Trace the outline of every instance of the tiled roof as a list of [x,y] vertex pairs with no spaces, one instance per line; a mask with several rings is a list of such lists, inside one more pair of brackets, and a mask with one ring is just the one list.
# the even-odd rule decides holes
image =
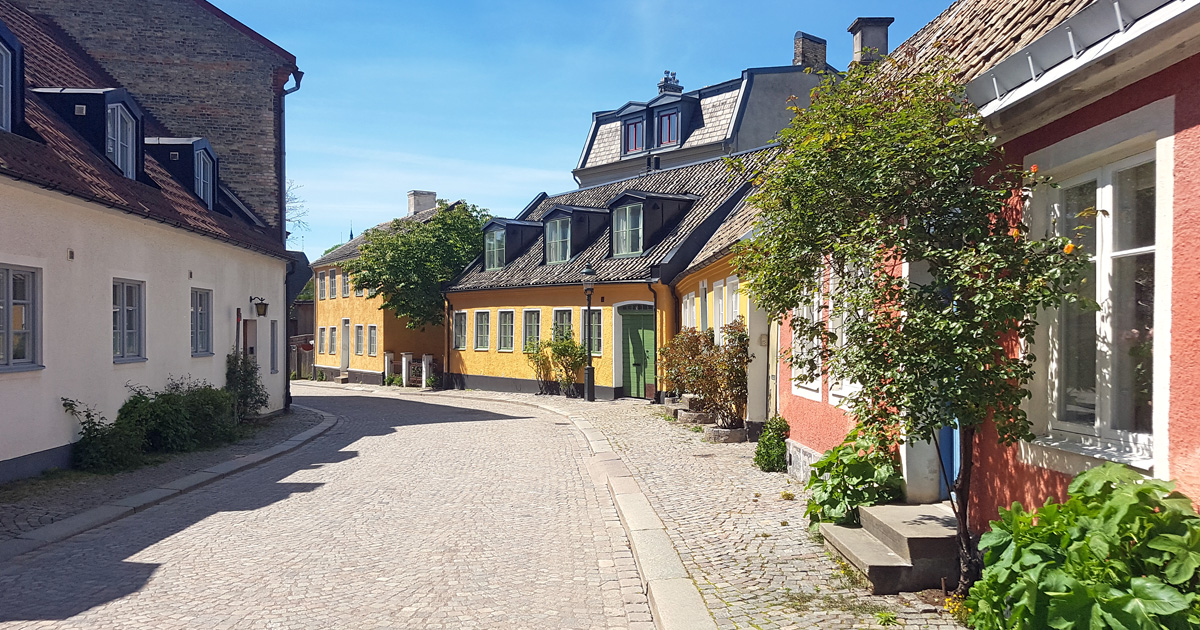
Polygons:
[[[390,230],[397,221],[401,222],[416,221],[422,223],[428,222],[436,215],[439,208],[426,210],[385,222],[362,232],[357,236],[321,257],[311,263],[311,267],[321,267],[359,257],[359,248],[365,241],[368,234],[375,230]],[[452,207],[462,202],[456,202],[447,207]]]
[[[23,44],[26,71],[25,122],[41,141],[13,133],[0,132],[0,173],[137,215],[270,254],[284,256],[285,251],[277,230],[257,228],[244,222],[212,211],[152,157],[145,156],[145,173],[158,187],[127,178],[110,161],[56,114],[29,87],[112,88],[120,86],[54,24],[24,12],[6,0],[0,0],[0,18]],[[174,136],[159,124],[147,115],[145,128],[147,135]]]
[[760,212],[758,208],[743,200],[730,214],[704,246],[687,266],[683,273],[687,274],[702,268],[714,262],[729,253],[735,244],[753,229]]
[[[702,95],[699,106],[685,130],[691,131],[680,148],[684,149],[724,140],[728,135],[731,122],[735,114],[738,101],[742,93],[740,80],[729,82],[717,91],[709,93],[710,87],[684,94],[690,96]],[[587,168],[612,163],[621,160],[621,120],[615,120],[599,125],[583,167]]]
[[961,67],[964,81],[970,81],[1052,29],[1095,0],[957,0],[950,7],[898,47],[894,54],[900,56],[911,53],[917,62],[914,67],[939,55],[943,54],[955,60]]
[[[547,197],[520,218],[537,222],[557,205],[604,207],[623,193],[630,190],[681,195],[694,195],[697,199],[674,230],[667,237],[640,256],[625,258],[609,258],[610,229],[606,228],[585,250],[565,264],[543,265],[543,235],[539,236],[521,255],[500,270],[484,271],[482,261],[476,261],[448,290],[452,292],[530,286],[548,286],[582,282],[581,272],[589,262],[596,272],[595,282],[650,281],[653,266],[660,264],[721,206],[742,189],[748,178],[729,169],[723,159],[718,158],[694,164],[654,172],[637,177]],[[761,170],[778,149],[766,148],[745,153],[740,156],[748,174]]]

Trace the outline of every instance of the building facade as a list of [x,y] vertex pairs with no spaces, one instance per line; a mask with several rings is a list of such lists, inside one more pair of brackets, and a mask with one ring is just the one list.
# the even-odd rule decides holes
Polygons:
[[[290,258],[284,247],[281,204],[260,215],[226,185],[222,148],[190,126],[171,126],[158,117],[157,105],[117,79],[51,17],[6,1],[0,3],[0,189],[0,311],[0,400],[4,401],[0,424],[0,481],[30,475],[52,467],[67,467],[79,426],[63,409],[62,398],[78,400],[112,420],[128,395],[127,384],[161,389],[169,379],[189,377],[223,386],[226,354],[239,351],[256,358],[270,399],[268,413],[286,405],[285,329],[286,299],[284,280]],[[238,30],[222,18],[223,27],[257,42],[244,25]],[[268,99],[282,98],[282,91],[265,85]],[[226,76],[228,85],[241,87],[239,76]],[[137,44],[129,43],[125,52],[135,56]],[[170,93],[170,81],[163,81],[162,94]],[[271,177],[283,177],[273,165]]]

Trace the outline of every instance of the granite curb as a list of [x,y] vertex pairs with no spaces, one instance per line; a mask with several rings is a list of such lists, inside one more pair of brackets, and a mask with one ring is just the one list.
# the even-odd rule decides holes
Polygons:
[[198,488],[224,477],[270,460],[293,450],[323,434],[339,422],[338,416],[315,409],[293,404],[294,408],[320,415],[325,419],[317,425],[264,450],[238,457],[161,485],[161,486],[113,501],[24,533],[14,538],[0,542],[0,563],[49,544],[60,541],[143,510],[168,499]]
[[[585,418],[553,407],[535,402],[444,392],[439,392],[440,397],[487,402],[502,402],[528,406],[566,417],[587,440],[592,456],[587,468],[596,481],[607,486],[627,535],[642,582],[646,590],[654,626],[659,630],[716,630],[717,625],[705,604],[698,588],[686,570],[661,520],[633,476],[602,431]],[[375,387],[358,385],[358,391],[379,392]],[[429,390],[407,392],[429,394]]]

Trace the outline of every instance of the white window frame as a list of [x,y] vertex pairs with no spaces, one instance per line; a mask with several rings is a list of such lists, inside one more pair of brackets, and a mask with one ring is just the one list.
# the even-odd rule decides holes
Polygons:
[[[497,325],[496,332],[498,352],[514,352],[517,335],[517,327],[514,309],[501,309],[497,311]],[[508,347],[504,347],[505,332],[504,317],[507,314],[510,318],[510,331],[508,339]]]
[[698,330],[706,330],[710,328],[709,313],[708,307],[709,303],[709,289],[707,280],[703,280],[700,284],[699,290],[700,300],[698,311],[699,317],[699,323]]
[[[41,368],[41,293],[40,289],[41,269],[12,265],[0,265],[0,372]],[[14,273],[29,275],[25,300],[18,301],[13,298],[12,286]],[[17,360],[13,359],[14,338],[18,332],[26,335],[27,358]],[[28,311],[25,318],[26,328],[16,332],[12,327],[14,305],[24,307]]]
[[714,333],[714,343],[720,346],[723,342],[722,328],[724,324],[725,310],[725,284],[723,280],[718,280],[713,283],[713,319],[712,326]]
[[329,299],[337,299],[337,285],[339,273],[337,268],[333,268],[328,271],[328,277],[329,283],[327,295]]
[[575,309],[569,308],[561,308],[557,307],[552,309],[551,332],[551,339],[554,339],[558,334],[558,324],[557,322],[559,313],[567,313],[568,324],[570,327],[570,333],[569,338],[574,339],[575,337],[573,311]]
[[194,168],[195,174],[195,189],[197,196],[201,198],[209,209],[213,208],[213,178],[215,161],[206,149],[200,149],[195,152]]
[[[146,286],[144,281],[121,278],[113,278],[113,284],[114,288],[120,287],[120,304],[113,304],[114,311],[120,310],[120,314],[114,324],[113,337],[120,335],[121,347],[119,352],[114,347],[113,358],[114,363],[120,363],[145,361],[147,355],[145,345],[146,338],[145,331],[145,322]],[[138,341],[138,349],[136,353],[129,352],[128,341],[130,332],[136,334]],[[128,287],[137,287],[136,304],[131,307],[128,303]],[[135,311],[136,330],[130,330],[127,313],[131,310]]]
[[[613,212],[613,257],[636,256],[643,254],[644,236],[644,222],[643,203],[627,204],[617,208]],[[638,228],[629,227],[635,209],[638,220]]]
[[[801,381],[796,378],[795,369],[789,365],[789,369],[793,372],[790,379],[793,395],[816,401],[822,401],[822,394],[823,374],[818,376],[815,380],[807,381]],[[813,291],[808,301],[791,310],[793,319],[802,319],[809,322],[814,322],[822,317],[821,312],[822,296],[820,291]],[[800,338],[792,329],[792,352],[796,351],[800,344]]]
[[691,292],[684,296],[682,306],[682,326],[685,328],[696,328],[696,292]]
[[326,327],[318,327],[318,335],[317,354],[325,354],[326,331]]
[[482,309],[474,311],[473,319],[474,325],[474,338],[473,349],[476,351],[481,351],[485,352],[490,350],[491,329],[490,324],[490,310]]
[[326,300],[326,272],[323,271],[318,273],[318,300]]
[[[1122,159],[1108,162],[1100,167],[1061,181],[1058,189],[1047,195],[1054,199],[1042,210],[1061,225],[1068,217],[1060,217],[1063,196],[1067,190],[1093,180],[1096,184],[1096,250],[1092,259],[1096,264],[1095,296],[1102,309],[1096,314],[1097,356],[1095,369],[1097,373],[1095,423],[1091,426],[1059,420],[1064,402],[1058,377],[1059,370],[1053,367],[1048,370],[1049,434],[1053,438],[1113,452],[1136,460],[1147,461],[1154,458],[1156,432],[1153,425],[1149,434],[1114,428],[1114,366],[1112,346],[1116,333],[1113,329],[1114,310],[1113,305],[1114,289],[1111,279],[1115,259],[1154,253],[1156,268],[1171,261],[1163,260],[1161,242],[1172,237],[1170,233],[1165,233],[1160,221],[1156,221],[1155,245],[1114,252],[1114,241],[1116,214],[1115,186],[1118,173],[1149,163],[1155,163],[1157,180],[1161,166],[1154,151],[1147,151]],[[1050,345],[1050,364],[1057,367],[1061,337],[1064,332],[1056,310],[1051,319],[1047,339]],[[1155,356],[1170,352],[1169,346],[1160,338],[1155,338],[1152,351]],[[1161,288],[1155,284],[1155,303],[1170,300],[1169,287]],[[1156,184],[1156,214],[1160,215],[1164,191]],[[1154,382],[1166,377],[1154,369]]]
[[356,325],[354,330],[355,338],[355,355],[362,356],[365,350],[365,329],[363,324]]
[[[559,264],[567,262],[571,259],[571,217],[563,216],[547,221],[545,227],[545,255],[547,264]],[[551,239],[551,231],[556,229],[558,238]],[[563,257],[552,256],[552,253],[561,253]]]
[[328,329],[328,338],[327,355],[339,355],[337,342],[338,340],[338,332],[339,326],[330,326]]
[[468,337],[467,334],[467,328],[469,319],[467,311],[455,311],[453,314],[452,331],[452,341],[454,350],[466,350]]
[[278,320],[270,320],[270,349],[271,353],[270,360],[270,374],[276,374],[279,372],[278,365],[279,350],[278,327]]
[[[829,375],[829,390],[831,399],[837,400],[837,405],[843,399],[861,390],[861,384],[848,379],[835,380],[832,375]],[[836,335],[839,345],[845,343],[843,330],[844,324],[844,315],[835,315],[835,310],[831,305],[828,316],[829,317],[828,330]],[[829,281],[831,285],[838,280],[831,275]],[[831,294],[836,293],[836,286],[831,286]]]
[[13,90],[12,71],[13,57],[14,53],[0,43],[0,129],[11,132],[13,128],[12,114]]
[[522,314],[522,331],[521,335],[523,352],[529,352],[530,340],[530,328],[528,320],[529,314],[536,314],[537,323],[532,329],[534,341],[540,343],[541,339],[541,309],[523,309]]
[[349,291],[349,280],[348,275],[345,270],[341,270],[340,276],[341,288],[341,298],[348,298],[350,294]]
[[725,280],[726,292],[725,300],[726,302],[726,324],[733,322],[741,315],[740,308],[739,279],[735,276],[731,276]]
[[369,325],[367,335],[367,352],[368,356],[377,356],[378,348],[378,331],[376,325]]
[[131,112],[122,104],[116,103],[108,106],[106,113],[106,155],[122,172],[126,177],[132,179],[136,178],[137,123]]
[[497,270],[504,267],[505,257],[505,231],[503,228],[490,230],[485,233],[485,271]]
[[590,311],[586,308],[582,309],[581,313],[587,313],[586,317],[581,315],[581,319],[585,320],[587,324],[587,335],[581,329],[581,339],[585,339],[584,343],[588,348],[593,357],[603,356],[603,308],[599,307],[592,307]]
[[193,357],[202,357],[213,356],[212,335],[212,313],[213,291],[208,289],[192,288],[191,293],[190,321],[191,325],[191,353]]

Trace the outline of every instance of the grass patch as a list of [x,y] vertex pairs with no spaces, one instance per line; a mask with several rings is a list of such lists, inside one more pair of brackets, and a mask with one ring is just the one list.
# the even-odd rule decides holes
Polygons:
[[52,468],[35,477],[17,480],[0,485],[0,503],[14,503],[30,496],[41,494],[52,491],[62,486],[84,480],[93,479],[104,476],[103,474],[67,469]]
[[697,433],[701,433],[705,430],[702,426],[698,425],[693,425],[688,429],[691,431]]
[[835,576],[845,589],[870,589],[870,584],[866,578],[856,569],[842,558],[834,554],[828,553],[829,558],[836,566]]
[[820,598],[822,605],[827,608],[839,610],[853,614],[865,616],[878,616],[882,614],[892,613],[886,606],[858,597],[843,595],[825,595]]

